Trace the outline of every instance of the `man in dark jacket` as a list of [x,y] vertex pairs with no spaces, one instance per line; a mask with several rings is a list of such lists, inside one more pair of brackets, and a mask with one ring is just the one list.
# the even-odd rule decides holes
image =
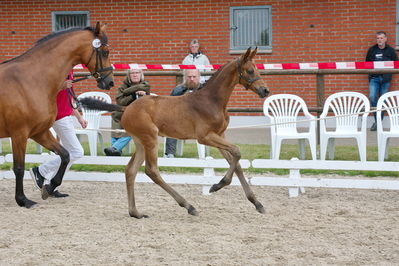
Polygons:
[[[397,61],[398,59],[397,55],[394,49],[387,44],[387,37],[385,32],[381,31],[376,33],[376,44],[369,48],[366,57],[366,61]],[[371,107],[376,107],[379,97],[388,91],[390,86],[390,82],[392,78],[392,74],[370,74],[369,77],[369,96],[371,104]],[[376,113],[374,113],[374,117],[375,121],[371,127],[371,131],[376,131],[377,127],[376,118]]]
[[[183,73],[183,83],[174,88],[171,93],[171,96],[178,96],[182,95],[186,93],[195,91],[199,89],[203,86],[200,82],[200,71],[197,69],[186,69]],[[168,138],[166,140],[165,156],[168,158],[173,158],[176,152],[177,140],[178,139]]]

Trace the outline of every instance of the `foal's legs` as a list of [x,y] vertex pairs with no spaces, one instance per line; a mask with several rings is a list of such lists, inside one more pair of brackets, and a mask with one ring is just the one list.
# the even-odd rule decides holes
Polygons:
[[25,136],[21,135],[13,136],[11,137],[12,141],[13,161],[13,170],[16,178],[16,182],[15,199],[18,205],[22,207],[30,208],[36,204],[36,202],[30,200],[25,196],[23,188],[23,182],[25,163],[25,156],[27,141],[27,136]]
[[190,204],[180,195],[164,181],[160,175],[159,169],[157,164],[158,152],[158,145],[157,141],[153,142],[149,141],[145,143],[145,162],[146,160],[145,168],[145,172],[156,184],[160,186],[174,198],[180,206],[186,208],[189,214],[196,216],[198,215],[197,210]]
[[63,148],[50,131],[51,130],[46,130],[46,131],[31,137],[33,139],[40,144],[46,148],[54,152],[60,156],[61,160],[60,166],[57,172],[48,185],[43,185],[42,190],[42,199],[46,199],[54,193],[55,188],[61,185],[67,166],[70,160],[68,151],[64,148]]
[[242,157],[238,148],[238,147],[228,142],[224,138],[224,136],[220,136],[216,134],[210,134],[202,141],[207,145],[213,146],[218,148],[224,157],[229,163],[230,167],[225,175],[218,184],[215,184],[211,187],[210,192],[215,192],[228,185],[231,183],[234,171],[237,175],[247,197],[249,201],[255,205],[257,211],[261,213],[265,213],[264,207],[256,198],[253,192],[245,178],[241,167],[238,160]]
[[[249,201],[255,205],[257,211],[261,213],[265,213],[265,210],[263,206],[257,199],[251,188],[248,183],[243,173],[243,171],[239,163],[237,163],[237,166],[235,172],[244,190],[246,196]],[[210,192],[214,192],[222,188],[222,184],[228,185],[231,183],[231,179],[229,180],[223,180],[227,177],[226,176],[217,184],[213,185],[213,186],[210,190]],[[227,161],[231,164],[231,155],[226,151],[220,149],[220,151]],[[211,191],[213,187],[215,190]]]
[[144,150],[142,145],[134,138],[135,142],[136,150],[125,169],[125,174],[127,190],[128,198],[128,202],[129,216],[137,218],[147,218],[148,216],[138,212],[135,203],[135,198],[134,191],[135,179],[137,175],[138,171],[144,160]]

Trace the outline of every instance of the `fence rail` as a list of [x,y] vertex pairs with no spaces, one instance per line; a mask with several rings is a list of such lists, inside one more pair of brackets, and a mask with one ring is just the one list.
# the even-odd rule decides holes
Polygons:
[[[399,171],[399,162],[355,161],[315,160],[300,160],[294,158],[290,160],[256,159],[252,161],[240,159],[241,168],[246,169],[250,167],[261,169],[289,169],[289,177],[281,177],[256,176],[249,179],[250,185],[288,187],[288,193],[290,197],[295,197],[305,192],[305,187],[335,188],[399,190],[399,180],[335,178],[302,178],[300,174],[301,169],[346,170],[391,171]],[[219,182],[222,177],[215,174],[215,168],[228,168],[229,166],[226,160],[209,157],[204,159],[186,158],[158,158],[158,165],[166,167],[181,167],[188,168],[192,167],[203,168],[203,174],[163,174],[165,181],[169,183],[180,184],[195,184],[204,186],[202,190],[203,194],[209,194],[209,189],[211,185]],[[123,173],[76,172],[66,172],[65,180],[90,181],[100,181],[123,182],[125,179]],[[127,165],[130,157],[85,156],[74,163],[76,164],[107,165]],[[43,154],[27,154],[25,161],[31,163],[42,163],[56,157],[55,155]],[[139,172],[136,182],[152,182],[144,173]],[[15,178],[13,171],[0,171],[0,178]],[[0,155],[0,164],[6,162],[13,162],[12,154],[8,154],[4,157]],[[232,181],[231,185],[241,185],[235,176]],[[29,172],[25,171],[25,177],[29,179]]]

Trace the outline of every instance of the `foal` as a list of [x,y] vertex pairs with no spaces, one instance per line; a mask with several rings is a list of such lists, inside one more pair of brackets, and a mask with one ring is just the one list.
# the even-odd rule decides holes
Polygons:
[[234,171],[236,173],[250,202],[254,204],[258,212],[264,213],[265,211],[262,205],[256,198],[245,178],[238,162],[241,156],[239,149],[236,145],[227,142],[224,138],[224,134],[229,122],[229,118],[226,108],[233,89],[238,83],[256,93],[261,97],[266,97],[269,92],[261,78],[255,64],[251,61],[256,54],[257,50],[251,51],[250,47],[240,58],[225,65],[206,83],[205,87],[195,92],[179,96],[153,96],[143,97],[126,108],[121,121],[124,128],[133,138],[136,146],[136,151],[133,155],[125,170],[130,216],[137,218],[148,217],[138,211],[135,204],[134,187],[135,179],[140,166],[145,160],[145,172],[155,183],[159,185],[173,197],[181,207],[185,207],[190,215],[197,215],[197,210],[164,181],[161,176],[157,164],[158,144],[157,135],[181,139],[197,139],[199,143],[218,148],[231,166],[221,181],[211,187],[210,192],[214,192],[231,183]]
[[[136,150],[128,164],[125,171],[130,216],[137,218],[149,217],[136,210],[134,191],[135,179],[141,165],[145,162],[145,172],[155,183],[159,185],[173,197],[181,207],[185,207],[190,215],[197,215],[197,210],[164,181],[161,176],[157,164],[158,144],[157,135],[181,139],[197,139],[199,143],[218,148],[231,166],[219,183],[212,186],[209,192],[214,192],[231,183],[234,171],[238,177],[247,197],[255,206],[257,211],[261,213],[265,212],[264,207],[256,198],[245,178],[239,163],[241,155],[238,147],[224,140],[224,133],[229,122],[229,118],[226,108],[233,89],[238,83],[256,93],[262,98],[267,96],[269,92],[261,78],[255,64],[251,61],[256,54],[257,50],[251,51],[250,47],[240,58],[225,65],[215,73],[202,89],[180,96],[145,96],[135,101],[125,109],[121,121],[124,128],[133,138],[136,146]],[[117,110],[123,110],[121,106],[97,103],[82,102],[90,108],[112,111]]]

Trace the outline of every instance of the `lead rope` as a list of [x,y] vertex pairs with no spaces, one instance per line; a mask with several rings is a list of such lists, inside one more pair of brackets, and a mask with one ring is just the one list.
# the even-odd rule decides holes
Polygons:
[[[319,118],[304,120],[295,121],[287,122],[273,123],[265,124],[249,125],[233,127],[229,127],[229,129],[249,128],[254,127],[269,127],[278,125],[291,124],[303,123],[308,122],[324,120],[343,117],[358,115],[360,115],[368,113],[372,113],[380,111],[385,111],[393,109],[399,109],[399,106],[393,106],[395,107],[391,107],[373,110],[365,112],[361,112],[353,114],[349,114],[333,116],[328,116],[324,118]],[[127,132],[123,129],[85,129],[88,130],[98,131],[107,132],[121,132],[123,133]]]

